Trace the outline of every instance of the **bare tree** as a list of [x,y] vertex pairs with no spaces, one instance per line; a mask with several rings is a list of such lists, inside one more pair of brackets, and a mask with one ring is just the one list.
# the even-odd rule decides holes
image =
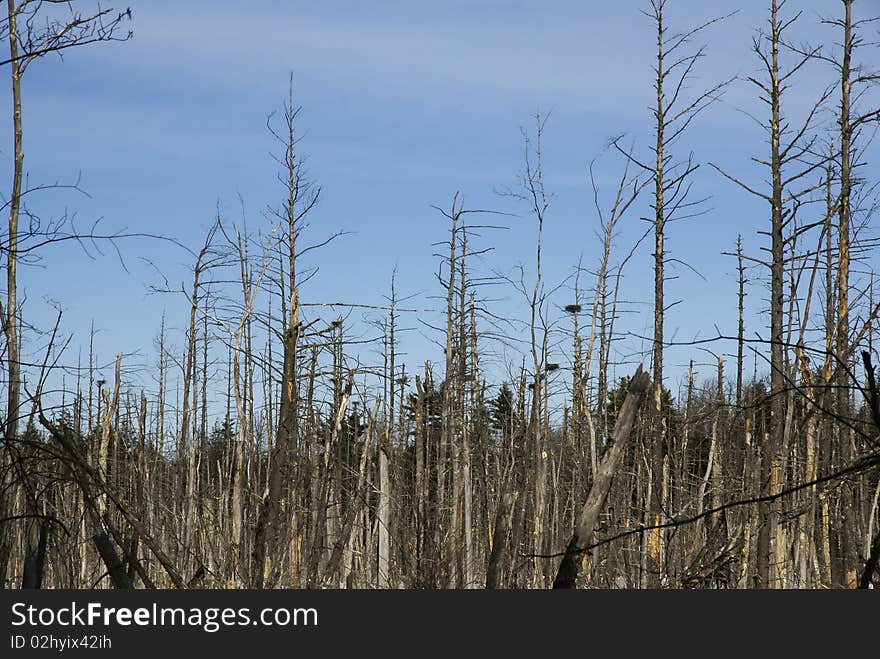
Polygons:
[[[683,161],[675,161],[672,147],[698,115],[718,98],[730,79],[688,97],[688,87],[692,81],[697,63],[705,56],[705,45],[687,53],[683,52],[691,42],[707,28],[727,17],[716,18],[680,33],[670,33],[665,18],[666,0],[650,0],[651,10],[642,12],[655,24],[657,48],[654,70],[655,103],[651,110],[654,118],[655,140],[652,150],[654,158],[653,164],[636,160],[631,153],[616,147],[652,176],[654,190],[651,222],[654,234],[654,296],[652,358],[653,397],[656,423],[651,451],[651,498],[648,502],[648,517],[658,524],[663,506],[664,492],[668,486],[663,480],[667,427],[663,412],[664,323],[667,306],[665,299],[666,264],[668,260],[665,244],[668,223],[701,215],[705,198],[691,198],[692,175],[699,165],[694,162],[692,153]],[[664,550],[665,542],[661,534],[657,533],[648,540],[650,584],[657,587],[663,580]]]
[[[771,276],[770,309],[770,353],[772,421],[768,444],[762,452],[760,483],[766,496],[778,493],[782,487],[782,449],[785,426],[786,375],[785,358],[784,284],[786,263],[785,252],[791,226],[802,198],[820,186],[804,181],[825,163],[823,158],[805,161],[818,139],[809,133],[816,114],[831,92],[827,89],[807,112],[806,117],[797,129],[784,122],[783,107],[784,93],[802,67],[815,58],[816,48],[798,55],[793,63],[785,69],[780,61],[780,53],[786,32],[799,17],[783,18],[781,11],[786,1],[771,0],[768,32],[759,31],[753,39],[753,49],[763,66],[764,79],[748,78],[760,91],[769,109],[769,118],[761,124],[769,137],[770,150],[769,159],[754,159],[769,169],[771,184],[769,193],[762,192],[723,171],[714,164],[715,169],[750,193],[766,201],[770,208],[770,261],[757,261],[769,268]],[[772,555],[771,538],[775,537],[779,502],[776,498],[773,513],[767,506],[760,527],[758,545],[758,577],[762,587],[772,587],[777,583],[771,572]]]
[[[18,266],[20,255],[20,233],[19,222],[23,197],[39,188],[23,190],[24,166],[24,139],[22,121],[22,79],[29,65],[44,55],[95,42],[128,39],[132,34],[121,35],[123,27],[131,18],[130,9],[117,13],[110,9],[97,8],[93,13],[82,14],[69,2],[62,3],[49,0],[7,0],[6,16],[0,23],[0,38],[6,37],[9,44],[9,57],[0,61],[0,65],[9,65],[12,90],[12,119],[14,162],[11,190],[5,206],[9,209],[8,232],[3,249],[6,253],[6,308],[0,307],[0,321],[6,341],[8,372],[7,404],[4,425],[5,437],[8,442],[18,436],[18,422],[21,415],[21,338],[18,328],[22,325],[18,296]],[[9,547],[5,541],[0,541],[0,583],[4,583]],[[6,486],[0,496],[0,517],[7,511]],[[4,442],[0,465],[6,466],[8,456]],[[68,12],[56,10],[56,5],[62,5]]]

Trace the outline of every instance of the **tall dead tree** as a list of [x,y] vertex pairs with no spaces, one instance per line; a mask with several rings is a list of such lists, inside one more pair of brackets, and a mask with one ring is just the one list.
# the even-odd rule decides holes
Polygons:
[[[528,344],[531,358],[530,407],[527,436],[529,459],[532,475],[531,504],[531,553],[538,555],[545,553],[547,537],[546,532],[546,518],[548,463],[547,441],[544,422],[547,352],[548,339],[546,309],[548,298],[544,285],[542,268],[544,224],[552,198],[545,188],[543,154],[543,135],[547,119],[536,113],[534,138],[525,129],[521,129],[523,144],[523,168],[519,175],[519,189],[506,194],[523,203],[536,223],[535,246],[535,271],[533,284],[529,287],[522,278],[515,284],[528,304]],[[544,576],[536,563],[530,580],[533,586],[542,583]]]
[[[584,377],[588,378],[595,352],[598,347],[596,399],[595,411],[601,425],[597,431],[591,415],[587,415],[591,455],[591,473],[596,475],[599,447],[596,434],[600,434],[604,446],[610,434],[606,428],[605,407],[607,401],[609,360],[612,335],[616,314],[619,285],[625,265],[649,232],[645,232],[632,246],[628,255],[616,266],[612,261],[613,243],[622,219],[652,180],[650,175],[631,174],[630,167],[634,162],[631,146],[625,153],[623,166],[610,207],[606,209],[600,201],[600,191],[594,170],[596,158],[590,163],[589,172],[594,206],[598,220],[598,234],[602,247],[598,266],[595,272],[596,280],[591,311],[590,336],[582,356]],[[615,147],[620,150],[619,144],[615,141]]]
[[197,316],[200,304],[205,307],[206,302],[201,299],[201,289],[205,284],[204,278],[210,268],[217,264],[220,257],[210,254],[214,237],[219,224],[219,216],[208,233],[194,265],[192,287],[190,291],[183,290],[189,301],[189,320],[183,377],[182,411],[180,444],[185,452],[187,465],[185,487],[183,494],[184,515],[182,532],[184,545],[189,547],[195,523],[197,501],[196,497],[197,465],[198,454],[197,435],[194,431],[190,437],[190,414],[194,415],[197,408],[198,394],[196,379],[197,365]]
[[320,188],[314,187],[305,175],[302,160],[297,153],[296,118],[299,112],[293,101],[293,83],[291,77],[287,102],[284,109],[284,132],[280,134],[269,128],[284,149],[282,179],[286,187],[286,198],[280,211],[275,212],[283,231],[282,246],[285,251],[287,276],[286,289],[289,298],[285,300],[282,286],[282,314],[286,308],[288,314],[282,321],[282,336],[283,358],[278,424],[275,440],[271,452],[267,491],[262,497],[255,531],[251,575],[254,587],[272,586],[272,580],[266,581],[267,576],[273,574],[266,566],[267,557],[272,556],[278,545],[282,528],[281,505],[284,485],[290,474],[289,464],[298,443],[298,421],[299,413],[297,365],[299,340],[302,329],[299,290],[297,275],[297,241],[305,217],[319,201]]
[[379,438],[377,445],[378,479],[379,483],[376,519],[378,542],[378,549],[376,576],[376,587],[387,589],[391,584],[391,519],[392,481],[390,471],[390,456],[396,444],[393,437],[396,375],[396,329],[397,321],[396,270],[392,274],[389,307],[387,344],[387,357],[388,365],[384,377],[389,412],[386,416],[387,430]]
[[738,286],[737,305],[737,355],[736,386],[736,404],[737,408],[741,408],[742,404],[743,388],[743,370],[744,348],[745,320],[745,298],[747,294],[745,288],[747,281],[745,274],[745,268],[743,259],[742,240],[742,236],[738,234],[736,251],[737,263],[737,282]]
[[[654,123],[653,163],[641,162],[618,146],[619,150],[650,174],[654,189],[652,205],[653,216],[647,219],[653,225],[654,243],[654,289],[652,363],[654,418],[651,449],[651,498],[648,502],[648,515],[651,525],[659,524],[666,484],[663,477],[668,429],[663,409],[664,328],[667,305],[665,299],[666,265],[668,258],[665,242],[669,223],[699,215],[704,199],[691,199],[691,176],[698,167],[691,154],[683,162],[674,158],[672,147],[696,117],[717,98],[730,81],[726,81],[692,95],[687,92],[697,64],[705,55],[705,46],[685,53],[693,38],[723,18],[717,18],[680,33],[670,33],[665,20],[665,12],[668,0],[650,0],[651,11],[642,11],[653,21],[656,31],[656,56],[654,70],[655,104],[651,107]],[[662,582],[663,557],[665,542],[660,530],[655,530],[647,538],[649,585],[656,586]]]
[[[750,258],[770,270],[770,371],[771,425],[768,440],[761,450],[760,484],[762,496],[774,495],[781,491],[783,475],[781,454],[785,429],[786,385],[787,380],[785,352],[785,295],[786,247],[800,201],[819,186],[805,181],[825,163],[824,159],[810,157],[817,138],[809,133],[816,114],[831,92],[827,89],[806,112],[806,117],[798,127],[793,127],[784,119],[783,98],[798,72],[816,56],[818,48],[796,54],[794,62],[784,68],[780,61],[780,51],[784,46],[786,33],[799,16],[784,19],[780,12],[786,0],[771,0],[768,31],[760,30],[753,39],[753,50],[762,64],[763,79],[751,76],[747,79],[760,90],[762,100],[769,108],[769,118],[761,125],[767,135],[770,148],[769,157],[752,159],[768,168],[770,177],[770,191],[763,192],[712,165],[716,170],[748,192],[768,203],[770,211],[770,237],[769,260]],[[771,504],[763,505],[757,547],[757,579],[760,587],[773,587],[777,584],[771,568],[777,524],[781,503],[777,498]]]
[[247,381],[242,367],[244,361],[251,361],[253,356],[246,350],[246,328],[255,312],[256,302],[268,265],[268,255],[273,247],[267,242],[261,245],[261,256],[258,270],[255,277],[249,263],[248,234],[243,234],[234,224],[228,231],[219,220],[217,225],[226,242],[226,249],[236,258],[241,289],[241,311],[233,322],[212,314],[205,308],[201,313],[210,314],[211,320],[226,331],[231,341],[231,383],[237,419],[236,439],[230,437],[229,476],[229,486],[222,495],[230,521],[226,540],[228,548],[226,553],[224,570],[229,580],[228,584],[236,587],[246,582],[248,576],[253,577],[245,550],[246,494],[248,489],[247,458],[246,453],[248,438],[253,431],[250,427],[247,405]]
[[[436,474],[437,518],[435,522],[435,544],[449,562],[449,573],[454,575],[457,587],[469,587],[472,553],[469,524],[470,489],[467,383],[470,376],[469,345],[467,334],[468,319],[466,302],[469,291],[467,259],[476,252],[469,252],[465,219],[470,214],[488,212],[480,209],[465,209],[462,195],[456,191],[449,210],[437,208],[449,222],[449,252],[443,258],[447,275],[444,280],[442,270],[438,276],[445,293],[445,328],[444,345],[445,377],[443,385],[439,440],[437,450]],[[466,541],[460,546],[459,537]]]
[[[815,56],[832,65],[838,77],[839,91],[839,104],[837,115],[839,153],[835,154],[839,188],[836,202],[837,230],[836,297],[834,356],[836,364],[833,385],[836,391],[835,411],[840,416],[846,418],[851,416],[847,368],[853,361],[852,331],[850,326],[851,304],[850,296],[855,227],[853,217],[859,206],[858,192],[865,182],[856,172],[864,165],[859,137],[866,124],[880,122],[880,109],[857,109],[858,100],[864,96],[867,87],[880,82],[880,73],[866,69],[853,59],[859,48],[865,41],[859,33],[877,18],[857,20],[853,15],[854,0],[841,0],[843,12],[841,17],[822,21],[834,28],[842,39],[840,51],[837,56],[820,52]],[[833,577],[837,586],[854,585],[857,540],[850,538],[838,538],[836,544],[841,548],[835,555]],[[852,458],[849,433],[845,428],[838,428],[834,440],[844,461]],[[841,514],[845,516],[853,514],[852,507],[855,501],[849,500],[841,505]],[[844,486],[845,490],[852,496],[849,486]]]
[[[0,66],[9,65],[12,91],[12,141],[14,154],[12,184],[6,205],[9,210],[6,243],[6,307],[0,306],[0,322],[6,341],[8,384],[5,416],[3,420],[4,436],[8,442],[17,436],[21,401],[21,319],[18,296],[18,267],[21,244],[19,221],[24,196],[40,188],[23,189],[24,167],[24,140],[22,118],[22,79],[30,64],[45,55],[101,41],[124,40],[131,36],[131,31],[122,36],[123,25],[131,19],[131,11],[116,12],[111,8],[98,8],[91,13],[83,14],[70,3],[66,4],[69,11],[57,13],[53,8],[46,8],[41,0],[7,0],[6,17],[0,23],[0,37],[8,39],[9,57],[0,61]],[[0,584],[4,583],[9,551],[8,541],[0,539]],[[0,489],[0,517],[6,517],[10,499],[5,482]],[[0,448],[0,468],[5,474],[8,457],[6,440]],[[32,525],[38,521],[32,518],[28,523]]]

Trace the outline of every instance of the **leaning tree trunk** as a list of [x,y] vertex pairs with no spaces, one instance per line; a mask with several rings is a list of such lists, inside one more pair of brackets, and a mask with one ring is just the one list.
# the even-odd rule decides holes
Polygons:
[[613,443],[603,457],[585,503],[580,513],[574,534],[568,544],[553,585],[553,589],[574,588],[583,557],[587,548],[592,544],[593,535],[598,518],[608,496],[613,479],[625,454],[630,434],[640,405],[651,384],[650,376],[640,366],[630,381],[626,397],[617,419],[612,436]]

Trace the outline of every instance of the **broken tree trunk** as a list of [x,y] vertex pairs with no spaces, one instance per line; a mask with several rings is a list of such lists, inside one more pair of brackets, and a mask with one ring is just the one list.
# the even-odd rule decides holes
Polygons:
[[569,542],[553,583],[553,589],[574,588],[585,550],[591,545],[596,524],[611,487],[612,481],[624,456],[638,409],[651,384],[650,376],[639,367],[629,383],[626,397],[617,419],[612,436],[613,443],[603,457],[577,522],[574,534]]

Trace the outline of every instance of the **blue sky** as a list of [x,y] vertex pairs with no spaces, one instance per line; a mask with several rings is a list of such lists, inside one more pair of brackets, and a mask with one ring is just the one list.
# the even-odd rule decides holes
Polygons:
[[[640,155],[649,151],[655,34],[641,2],[598,3],[476,0],[436,2],[152,2],[132,2],[134,38],[128,42],[91,46],[32,64],[23,83],[26,169],[32,182],[81,180],[89,198],[54,191],[31,201],[33,209],[46,217],[74,211],[82,227],[101,217],[104,228],[170,235],[195,249],[212,220],[218,203],[227,220],[239,219],[241,196],[251,228],[262,226],[264,210],[282,199],[265,118],[285,100],[291,71],[309,173],[324,190],[307,235],[316,242],[339,230],[353,232],[309,257],[321,270],[303,291],[303,300],[382,304],[396,265],[400,295],[416,294],[409,307],[439,307],[434,243],[444,239],[445,222],[432,205],[447,207],[455,191],[462,191],[467,206],[520,214],[525,211],[494,191],[514,184],[522,163],[520,131],[537,111],[550,114],[545,133],[546,185],[555,196],[545,224],[545,278],[551,285],[569,275],[581,254],[585,265],[594,265],[600,251],[587,167],[612,137],[626,132]],[[173,329],[185,323],[186,301],[147,292],[158,276],[141,258],[154,262],[171,282],[188,281],[189,254],[166,243],[141,240],[120,243],[127,271],[112,251],[93,259],[72,245],[46,250],[42,266],[21,269],[27,317],[46,327],[56,299],[65,311],[64,329],[76,335],[67,360],[86,342],[91,319],[100,331],[100,358],[107,363],[117,351],[140,353],[131,364],[151,364],[161,313]],[[671,257],[685,260],[703,276],[673,265],[666,299],[680,302],[669,313],[666,338],[680,340],[736,332],[734,261],[719,254],[732,249],[740,232],[749,252],[757,255],[768,210],[704,165],[694,178],[694,196],[712,196],[705,216],[669,227],[667,246]],[[749,158],[767,152],[763,137],[743,111],[763,113],[752,86],[739,80],[697,120],[675,148],[683,158],[691,149],[697,162],[713,161],[759,186],[764,174]],[[766,22],[766,2],[750,0],[732,17],[698,37],[694,45],[709,45],[692,84],[694,91],[734,76],[752,75],[759,63],[749,47],[754,29]],[[484,238],[496,248],[479,267],[507,271],[518,263],[531,266],[534,223],[526,215],[506,220],[511,229]],[[622,298],[635,303],[620,327],[645,335],[650,334],[651,250],[646,243],[627,272]],[[791,32],[796,42],[833,42],[838,35],[817,24],[817,15],[837,12],[839,3],[790,0],[788,8],[805,12]],[[794,119],[834,74],[826,65],[807,66],[787,99]],[[427,359],[441,359],[417,318],[405,315],[403,347],[410,370]],[[696,0],[669,0],[667,21],[674,32],[716,16],[721,7]],[[624,222],[615,247],[621,256],[645,228],[648,195]],[[748,330],[764,332],[762,273],[755,271]],[[620,171],[620,159],[606,153],[594,170],[606,196]],[[667,360],[673,389],[689,358],[710,362],[694,350],[671,349]],[[6,111],[0,141],[0,177],[11,181],[10,124]],[[493,291],[500,308],[525,316],[513,291]],[[625,354],[647,347],[632,338],[620,348]],[[2,108],[10,105],[9,84],[0,87]]]

